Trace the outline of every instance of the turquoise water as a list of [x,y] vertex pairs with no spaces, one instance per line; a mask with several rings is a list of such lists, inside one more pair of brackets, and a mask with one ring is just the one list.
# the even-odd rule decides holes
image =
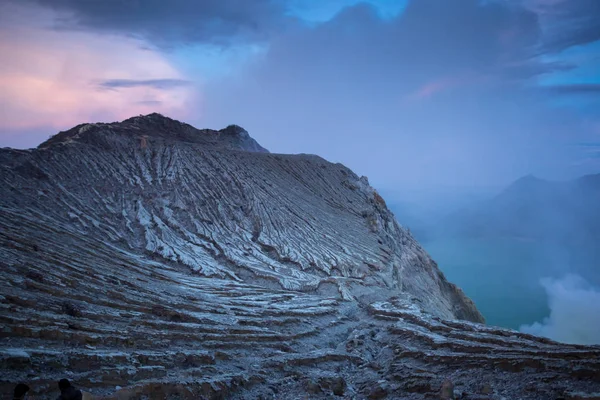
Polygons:
[[550,256],[546,248],[534,242],[515,239],[502,239],[442,238],[423,242],[423,245],[450,281],[457,284],[475,303],[485,317],[488,324],[518,329],[520,325],[542,320],[549,315],[546,293],[540,283],[542,277],[554,277],[559,275],[560,266],[555,264],[561,258],[554,255]]

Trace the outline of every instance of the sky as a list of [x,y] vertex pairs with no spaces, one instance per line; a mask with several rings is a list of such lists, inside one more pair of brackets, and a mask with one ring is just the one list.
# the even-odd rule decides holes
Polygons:
[[596,0],[185,0],[106,0],[101,2],[74,0],[0,0],[0,147],[33,148],[49,136],[83,122],[110,122],[155,111],[201,128],[218,129],[234,123],[243,127],[262,145],[275,153],[316,153],[331,161],[342,163],[370,179],[371,184],[394,199],[418,192],[502,187],[526,173],[555,180],[600,172],[600,1]]

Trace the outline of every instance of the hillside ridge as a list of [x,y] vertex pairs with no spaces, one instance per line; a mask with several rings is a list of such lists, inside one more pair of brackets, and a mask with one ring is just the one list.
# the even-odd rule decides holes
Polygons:
[[[526,399],[548,398],[571,389],[589,392],[599,384],[600,348],[568,345],[479,324],[484,320],[473,303],[447,279],[419,243],[396,220],[367,178],[317,156],[270,154],[236,125],[220,131],[202,130],[153,114],[110,124],[83,124],[55,136],[29,152],[0,148],[0,317],[4,324],[0,354],[3,391],[19,380],[31,381],[38,394],[52,395],[57,378],[66,377],[98,395],[140,398],[156,392],[165,398],[283,398],[347,396],[359,398],[430,398],[448,377],[461,392],[477,394],[483,379],[494,395]],[[527,388],[532,376],[543,379],[557,377]]]

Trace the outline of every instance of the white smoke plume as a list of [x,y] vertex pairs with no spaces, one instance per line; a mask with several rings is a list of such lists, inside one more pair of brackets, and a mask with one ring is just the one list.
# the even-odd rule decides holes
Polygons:
[[550,315],[541,322],[536,322],[530,325],[522,325],[519,329],[523,332],[546,337],[561,342],[577,344],[600,344],[600,290],[589,285],[584,279],[577,275],[568,275],[560,279],[542,279],[541,283],[547,292],[550,310]]

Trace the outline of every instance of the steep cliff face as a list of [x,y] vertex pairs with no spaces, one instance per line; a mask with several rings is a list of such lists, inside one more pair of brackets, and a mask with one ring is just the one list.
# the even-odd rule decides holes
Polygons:
[[[39,393],[52,392],[51,382],[65,375],[96,393],[112,394],[118,384],[122,397],[139,397],[151,393],[184,397],[296,398],[300,396],[323,397],[339,394],[354,396],[422,398],[439,390],[442,377],[452,377],[466,392],[476,392],[481,379],[473,379],[472,368],[498,395],[524,392],[526,398],[596,387],[599,380],[598,349],[564,345],[456,320],[484,321],[474,305],[458,288],[448,282],[424,250],[396,221],[375,189],[341,164],[332,164],[316,156],[269,154],[241,128],[234,125],[220,131],[200,130],[156,114],[110,124],[84,124],[55,136],[34,150],[0,149],[0,241],[2,341],[0,345],[4,386],[16,380],[33,381]],[[524,389],[530,368],[536,373],[561,377],[561,382]]]

